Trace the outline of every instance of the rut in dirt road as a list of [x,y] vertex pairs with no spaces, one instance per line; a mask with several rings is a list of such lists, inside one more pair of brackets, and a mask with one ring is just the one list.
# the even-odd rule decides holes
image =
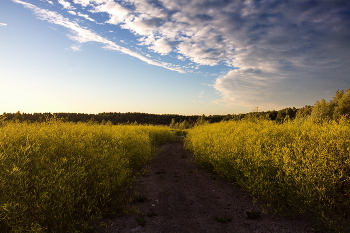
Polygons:
[[117,217],[108,223],[108,227],[100,229],[96,232],[147,232],[151,233],[164,232],[233,232],[237,233],[290,232],[311,232],[311,226],[307,221],[279,218],[263,212],[259,206],[253,203],[252,199],[247,193],[212,174],[202,170],[193,161],[191,153],[183,149],[183,142],[174,142],[163,145],[159,154],[150,162],[147,175],[140,177],[133,187],[133,192],[139,194],[140,200],[136,205],[139,212],[132,215]]

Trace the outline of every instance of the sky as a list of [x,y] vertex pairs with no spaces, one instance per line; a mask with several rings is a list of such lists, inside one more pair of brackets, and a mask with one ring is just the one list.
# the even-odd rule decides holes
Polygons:
[[336,91],[350,89],[350,1],[342,0],[139,0],[2,0],[0,6],[0,112],[65,112],[88,113],[115,112],[139,112],[161,114],[202,115],[221,115],[247,113],[258,107],[258,111],[279,110],[288,107],[301,107],[314,104],[319,99],[331,100]]

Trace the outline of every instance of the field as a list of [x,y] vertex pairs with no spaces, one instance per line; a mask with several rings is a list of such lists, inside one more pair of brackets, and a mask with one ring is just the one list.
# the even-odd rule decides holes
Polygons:
[[186,139],[186,147],[193,152],[198,163],[210,170],[215,172],[233,182],[238,184],[254,196],[263,201],[279,213],[291,216],[301,216],[305,214],[310,214],[334,229],[343,221],[348,220],[350,211],[350,125],[345,121],[316,123],[311,120],[296,120],[279,124],[266,120],[247,120],[224,122],[199,126],[189,130]]
[[[0,228],[2,232],[79,232],[88,231],[96,220],[113,213],[125,204],[123,196],[127,187],[134,181],[147,162],[155,155],[157,145],[174,140],[175,135],[185,133],[161,126],[102,125],[90,123],[69,123],[53,119],[43,123],[28,123],[0,122]],[[204,123],[186,131],[185,147],[192,151],[197,162],[205,168],[242,187],[254,197],[265,204],[268,210],[292,217],[309,216],[336,231],[341,231],[340,227],[349,220],[350,206],[350,124],[345,120],[316,122],[312,120],[297,119],[281,123],[255,118],[211,124]]]
[[125,126],[91,125],[84,123],[73,124],[54,120],[44,123],[8,123],[0,126],[0,228],[2,232],[79,232],[88,230],[90,225],[93,221],[113,212],[116,208],[120,208],[123,204],[123,193],[146,163],[155,155],[156,148],[155,144],[173,140],[175,136],[168,127],[154,126]]

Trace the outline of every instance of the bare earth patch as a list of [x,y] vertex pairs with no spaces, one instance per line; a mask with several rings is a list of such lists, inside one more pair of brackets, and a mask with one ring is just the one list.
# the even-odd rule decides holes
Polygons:
[[193,162],[191,153],[183,149],[183,142],[168,143],[162,146],[159,154],[149,163],[147,175],[141,176],[131,189],[130,195],[134,195],[136,212],[126,216],[119,216],[109,221],[105,221],[106,225],[98,229],[97,233],[128,232],[158,233],[179,232],[216,232],[255,233],[281,233],[312,232],[311,224],[302,220],[294,220],[276,216],[263,212],[259,205],[254,203],[248,193],[244,192],[240,188],[220,179],[216,176],[203,170]]

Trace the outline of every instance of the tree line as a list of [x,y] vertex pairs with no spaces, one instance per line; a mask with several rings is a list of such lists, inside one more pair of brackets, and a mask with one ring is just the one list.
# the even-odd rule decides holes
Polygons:
[[289,107],[280,110],[264,111],[259,112],[256,107],[252,112],[241,114],[213,115],[206,116],[204,115],[190,115],[164,114],[156,114],[133,112],[122,113],[118,112],[105,112],[96,114],[76,113],[22,113],[19,111],[15,113],[3,113],[0,119],[7,121],[32,122],[42,122],[54,117],[71,122],[88,122],[96,124],[108,124],[112,125],[123,124],[141,124],[164,125],[168,125],[172,128],[179,129],[184,129],[192,127],[196,125],[232,120],[240,120],[244,118],[264,118],[281,123],[287,120],[292,120],[296,118],[302,118],[311,117],[318,121],[327,120],[337,120],[344,116],[349,118],[350,114],[350,88],[345,91],[341,90],[336,92],[332,100],[328,101],[323,99],[316,102],[313,106],[307,105],[301,108]]
[[[105,112],[96,114],[78,113],[52,113],[48,112],[44,113],[22,113],[19,111],[15,113],[3,113],[0,119],[4,119],[6,121],[33,122],[43,122],[49,119],[54,118],[64,119],[63,120],[71,122],[87,122],[99,124],[111,124],[115,125],[120,124],[141,124],[164,125],[168,125],[173,119],[177,122],[182,122],[185,120],[191,124],[197,121],[198,115],[189,115],[191,116],[172,114],[154,114],[134,112],[121,113],[119,112]],[[219,122],[223,119],[221,115],[210,115],[205,118],[211,122]]]

